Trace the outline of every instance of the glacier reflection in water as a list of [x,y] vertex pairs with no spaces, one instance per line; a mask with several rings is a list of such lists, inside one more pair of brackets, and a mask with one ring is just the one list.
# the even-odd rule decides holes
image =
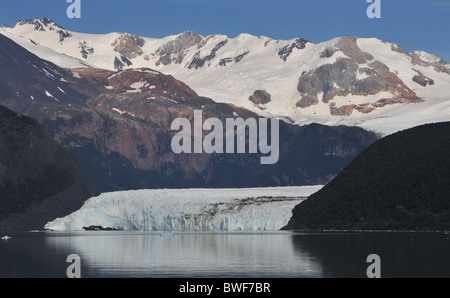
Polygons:
[[292,234],[288,232],[264,233],[231,233],[227,232],[211,233],[176,233],[170,237],[162,237],[158,234],[154,234],[134,232],[87,232],[66,234],[55,233],[54,236],[46,237],[46,244],[50,249],[69,254],[77,254],[81,257],[82,267],[82,277],[253,277],[322,277],[322,270],[315,257],[306,251],[300,251],[293,247]]
[[336,232],[306,233],[279,231],[275,232],[175,232],[162,236],[154,232],[122,232],[54,232],[16,233],[8,234],[13,237],[7,241],[0,241],[0,278],[10,277],[66,277],[66,271],[68,267],[67,256],[77,253],[81,258],[81,276],[85,278],[94,277],[247,277],[255,278],[282,277],[365,277],[368,264],[366,260],[369,254],[378,254],[381,258],[381,277],[429,277],[450,278],[450,233],[370,232]]

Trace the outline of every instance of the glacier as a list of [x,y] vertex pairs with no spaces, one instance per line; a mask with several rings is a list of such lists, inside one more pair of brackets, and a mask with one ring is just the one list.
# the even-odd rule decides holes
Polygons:
[[278,230],[287,224],[291,217],[293,208],[324,186],[280,187],[234,189],[168,189],[136,190],[105,193],[87,200],[79,210],[65,217],[56,219],[46,224],[44,229],[52,231],[82,231],[85,227],[96,226],[127,231],[235,231]]

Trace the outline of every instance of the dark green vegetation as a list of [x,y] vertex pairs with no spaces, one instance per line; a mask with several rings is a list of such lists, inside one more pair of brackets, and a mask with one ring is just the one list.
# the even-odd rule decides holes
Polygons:
[[45,133],[37,121],[25,116],[20,116],[0,105],[0,230],[19,229],[42,229],[46,222],[58,216],[66,215],[80,207],[84,200],[95,193],[95,189],[87,182],[73,158]]
[[307,200],[294,208],[293,217],[285,229],[310,230],[350,230],[450,230],[450,122],[421,126],[400,132],[384,138],[378,141],[365,150],[357,157],[334,179],[322,189]]

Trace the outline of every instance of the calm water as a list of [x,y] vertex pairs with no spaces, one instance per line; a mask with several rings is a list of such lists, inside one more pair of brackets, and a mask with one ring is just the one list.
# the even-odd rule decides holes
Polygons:
[[450,235],[442,233],[295,233],[291,232],[231,233],[176,233],[170,237],[162,237],[159,233],[117,232],[49,233],[37,233],[17,233],[9,234],[12,238],[6,241],[0,239],[0,277],[66,277],[66,270],[69,265],[66,261],[67,255],[76,254],[81,257],[81,275],[85,278],[107,277],[180,277],[184,278],[201,277],[297,278],[302,277],[366,277],[366,270],[369,265],[366,261],[368,254],[378,254],[381,258],[381,277],[450,277]]

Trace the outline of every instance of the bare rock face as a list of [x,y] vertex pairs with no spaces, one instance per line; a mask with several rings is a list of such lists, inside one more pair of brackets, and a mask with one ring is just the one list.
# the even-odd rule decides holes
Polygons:
[[264,90],[256,90],[249,98],[250,101],[258,105],[263,105],[268,103],[271,102],[271,95],[267,92]]
[[235,63],[239,63],[242,59],[250,53],[251,52],[247,51],[237,56],[232,58],[233,57],[222,58],[219,62],[219,66],[226,66],[229,64]]
[[227,44],[228,40],[224,40],[220,42],[211,50],[212,51],[208,55],[202,58],[200,56],[200,51],[198,51],[192,60],[188,67],[190,69],[196,68],[195,69],[203,67],[206,63],[210,61],[216,57],[216,52],[221,48]]
[[[388,92],[392,94],[392,98],[388,99],[382,99],[372,106],[376,108],[388,104],[403,102],[418,102],[422,100],[408,87],[407,87],[395,73],[391,72],[387,66],[380,61],[374,60],[373,56],[360,50],[356,43],[356,38],[352,37],[347,37],[339,40],[336,44],[336,48],[328,48],[322,53],[320,57],[330,57],[337,51],[342,51],[346,57],[337,58],[333,64],[326,64],[302,74],[297,87],[301,98],[297,103],[298,107],[305,108],[320,102],[329,103],[335,96],[347,96],[349,95],[364,96],[377,94],[381,92]],[[345,106],[339,108],[331,107],[332,114],[339,115],[350,115],[354,108],[365,112],[373,110],[371,107],[363,106]],[[357,79],[361,75],[365,77]]]
[[352,104],[354,105],[346,105],[339,107],[339,108],[332,104],[330,108],[331,115],[342,116],[348,116],[352,115],[353,111],[355,110],[362,113],[367,114],[375,110],[376,108],[372,106],[369,106],[369,104],[358,105]]
[[94,48],[90,47],[87,45],[86,41],[79,43],[80,52],[83,58],[86,59],[87,59],[89,55],[93,54],[95,52]]
[[156,54],[160,56],[160,59],[156,63],[157,66],[161,64],[166,65],[174,63],[174,64],[178,64],[182,62],[186,54],[186,50],[197,44],[201,42],[203,37],[199,34],[193,31],[186,31],[180,35],[174,40],[167,43],[159,49],[157,50]]
[[114,51],[118,52],[124,57],[128,59],[132,59],[143,54],[142,48],[146,42],[141,37],[127,33],[120,33],[120,37],[115,40],[112,44]]
[[305,40],[301,38],[297,38],[290,44],[278,50],[278,54],[283,61],[287,61],[288,57],[292,54],[293,50],[296,49],[300,50],[305,48],[307,43],[310,41],[306,40]]
[[415,70],[418,74],[413,77],[412,80],[422,86],[425,87],[428,85],[434,85],[434,80],[431,79],[425,76],[422,72]]

